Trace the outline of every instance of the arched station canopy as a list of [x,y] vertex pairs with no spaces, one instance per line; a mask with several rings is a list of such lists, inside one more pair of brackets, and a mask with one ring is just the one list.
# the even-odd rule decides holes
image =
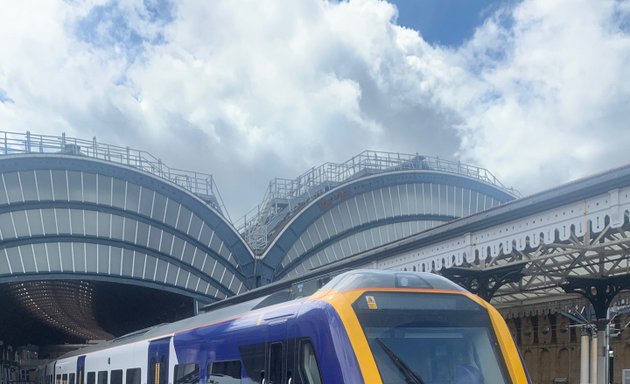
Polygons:
[[402,170],[398,167],[380,173],[358,178],[353,178],[320,195],[295,213],[274,239],[263,256],[262,274],[270,274],[272,280],[298,276],[303,273],[373,248],[428,229],[454,219],[483,211],[515,198],[514,192],[496,184],[456,171],[439,170],[425,164],[415,169]]
[[208,302],[236,294],[252,287],[247,277],[252,275],[254,266],[252,253],[232,226],[213,206],[185,189],[164,179],[128,166],[77,155],[32,153],[0,156],[0,284],[47,280],[95,280],[127,283],[169,291]]

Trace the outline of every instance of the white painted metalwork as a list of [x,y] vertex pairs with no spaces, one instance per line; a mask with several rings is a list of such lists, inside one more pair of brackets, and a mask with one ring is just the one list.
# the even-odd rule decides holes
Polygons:
[[567,276],[610,276],[630,273],[630,227],[627,222],[630,209],[630,185],[582,200],[492,226],[379,260],[376,264],[377,268],[426,271],[436,271],[454,266],[470,266],[474,268],[490,268],[516,262],[528,261],[521,283],[510,283],[500,289],[493,300],[499,307],[525,303],[540,296],[565,295],[559,286]]

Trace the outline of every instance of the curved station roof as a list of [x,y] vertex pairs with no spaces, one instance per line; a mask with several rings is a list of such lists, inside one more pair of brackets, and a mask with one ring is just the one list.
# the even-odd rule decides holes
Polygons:
[[[233,225],[227,217],[211,175],[172,169],[146,152],[73,138],[10,133],[0,135],[0,281],[4,295],[24,311],[45,324],[78,339],[106,339],[120,332],[102,327],[109,322],[95,298],[116,290],[116,286],[128,287],[125,296],[142,295],[149,298],[151,289],[186,298],[190,302],[210,303],[276,280],[289,278],[373,248],[431,228],[448,221],[483,211],[514,199],[514,191],[507,189],[486,169],[426,156],[366,151],[341,164],[327,163],[291,180],[274,178],[256,214]],[[177,306],[174,298],[167,306]]]

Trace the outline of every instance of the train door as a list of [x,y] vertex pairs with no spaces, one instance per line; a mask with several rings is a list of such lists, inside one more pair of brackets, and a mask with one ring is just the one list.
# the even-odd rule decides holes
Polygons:
[[76,377],[76,384],[85,384],[84,378],[85,374],[85,356],[80,356],[77,358]]
[[285,318],[284,320],[271,322],[268,325],[268,330],[267,357],[266,377],[265,384],[286,384],[290,378],[290,372],[287,372],[287,323]]
[[170,350],[170,337],[152,341],[149,343],[148,354],[148,365],[147,384],[168,384],[169,348]]

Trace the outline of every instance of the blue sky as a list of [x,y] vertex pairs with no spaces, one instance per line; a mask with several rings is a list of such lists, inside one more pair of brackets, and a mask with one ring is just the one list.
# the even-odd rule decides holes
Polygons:
[[0,127],[10,131],[74,136],[147,150],[171,167],[213,173],[232,217],[238,217],[258,204],[269,181],[274,177],[293,178],[325,162],[342,162],[366,149],[433,155],[486,167],[505,183],[527,194],[628,162],[627,148],[630,143],[630,0],[593,1],[589,0],[394,0],[390,3],[378,0],[241,0],[96,0],[86,1],[28,0],[5,3],[0,14],[0,36],[12,36],[0,43]]
[[428,43],[451,47],[458,46],[471,38],[477,28],[500,7],[506,5],[507,1],[489,0],[392,0],[391,2],[396,5],[399,13],[397,23],[402,26],[417,30]]

